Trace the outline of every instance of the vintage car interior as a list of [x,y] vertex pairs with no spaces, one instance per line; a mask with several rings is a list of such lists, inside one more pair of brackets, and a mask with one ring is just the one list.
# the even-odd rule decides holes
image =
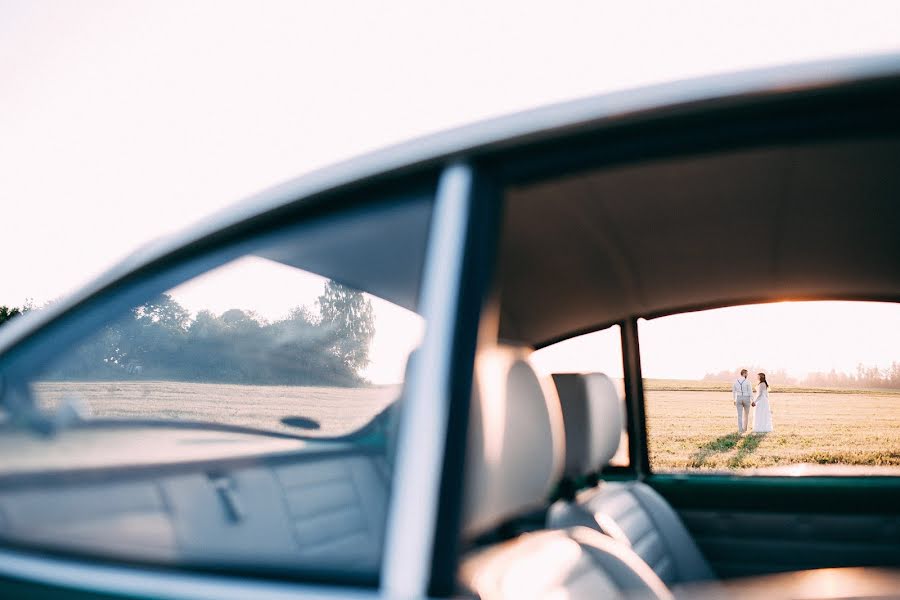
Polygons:
[[[0,474],[0,534],[7,545],[145,564],[189,565],[234,573],[249,563],[258,570],[326,578],[335,575],[358,582],[372,582],[380,562],[390,485],[396,410],[392,403],[350,434],[325,436],[301,429],[288,431],[186,419],[120,418],[62,419],[67,405],[48,403],[35,388],[17,386],[13,377],[7,377],[6,402],[9,407],[0,428],[3,457]],[[313,233],[293,228],[239,250],[288,268],[303,268],[365,288],[399,306],[415,309],[430,206],[426,194],[411,193],[394,199],[384,208],[366,209],[362,220],[358,211],[320,223]],[[187,273],[202,272],[235,256],[234,250],[193,262]],[[165,289],[185,273],[164,273],[149,289]],[[51,365],[78,359],[78,353],[45,359]],[[78,333],[61,331],[57,339]]]
[[[900,476],[800,476],[654,473],[648,455],[638,320],[710,308],[786,300],[900,300],[900,85],[891,78],[830,89],[815,89],[630,113],[545,136],[488,145],[450,158],[470,165],[474,176],[456,320],[443,331],[454,339],[445,430],[425,429],[419,436],[447,438],[440,473],[427,593],[432,597],[525,598],[683,597],[812,598],[900,597]],[[409,380],[394,402],[353,435],[329,439],[236,426],[187,423],[85,421],[62,425],[35,411],[29,386],[39,366],[127,307],[235,257],[252,254],[328,277],[421,313],[427,239],[446,225],[430,204],[443,156],[318,197],[296,228],[278,229],[297,216],[281,208],[219,235],[214,231],[181,253],[174,252],[128,277],[121,275],[2,358],[4,417],[0,439],[0,535],[5,550],[183,574],[187,572],[318,584],[317,593],[336,583],[359,593],[389,579],[381,554],[404,530],[389,518],[391,501],[415,482],[396,478],[397,464],[414,450],[396,443],[407,416],[403,400],[415,385]],[[620,327],[625,403],[605,373],[537,373],[531,354],[549,344],[612,326]],[[27,594],[44,584],[4,570],[0,594]],[[425,342],[406,365],[408,374],[435,371]],[[50,595],[79,598],[75,578],[47,584]],[[625,423],[628,466],[608,466],[619,445]],[[136,586],[134,595],[154,596]]]
[[[460,579],[482,597],[598,597],[624,591],[646,597],[743,597],[846,597],[896,595],[900,586],[898,571],[860,571],[849,567],[900,566],[900,487],[894,477],[787,477],[652,474],[645,452],[638,341],[635,320],[714,307],[789,299],[851,299],[896,300],[900,294],[900,149],[897,136],[878,132],[802,141],[776,141],[593,169],[507,187],[498,264],[499,322],[495,339],[504,343],[478,359],[497,368],[490,352],[513,353],[517,363],[478,377],[504,379],[506,385],[481,383],[474,398],[464,532],[483,536],[463,559]],[[603,470],[620,444],[621,402],[609,378],[601,373],[561,373],[542,383],[527,365],[530,349],[613,324],[622,325],[632,467]],[[486,526],[518,516],[485,539]],[[544,500],[556,489],[557,500],[548,507]],[[543,521],[528,511],[537,507]]]

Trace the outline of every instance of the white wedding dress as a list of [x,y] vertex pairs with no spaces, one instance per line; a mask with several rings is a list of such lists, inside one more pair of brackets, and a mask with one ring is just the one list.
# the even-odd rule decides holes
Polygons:
[[754,415],[753,433],[765,433],[773,431],[772,417],[768,397],[768,387],[766,383],[761,382],[758,387],[758,394],[755,400],[756,405]]

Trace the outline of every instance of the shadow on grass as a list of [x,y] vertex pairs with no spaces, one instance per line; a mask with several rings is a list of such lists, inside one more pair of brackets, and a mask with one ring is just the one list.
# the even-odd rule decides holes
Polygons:
[[729,468],[738,468],[742,466],[744,459],[755,451],[763,440],[769,434],[764,433],[760,434],[752,434],[746,435],[738,446],[738,451],[730,460],[728,464]]
[[716,454],[728,452],[734,448],[741,439],[740,434],[736,433],[732,433],[727,435],[720,437],[700,447],[700,449],[691,456],[691,467],[696,468],[702,467],[711,456]]
[[737,448],[735,455],[728,462],[728,468],[739,468],[747,457],[756,450],[767,434],[749,434],[742,437],[737,433],[732,433],[720,437],[704,445],[691,456],[690,466],[694,468],[702,467],[710,457],[716,454],[726,453]]

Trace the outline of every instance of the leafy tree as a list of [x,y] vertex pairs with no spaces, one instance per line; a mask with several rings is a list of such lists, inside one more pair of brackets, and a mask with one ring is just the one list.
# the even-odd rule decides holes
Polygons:
[[292,311],[287,319],[274,323],[267,328],[272,342],[265,363],[272,372],[269,377],[274,381],[315,385],[352,385],[358,381],[356,374],[346,367],[329,349],[330,337],[328,331],[319,325],[319,319],[304,307],[298,307]]
[[[880,369],[876,366],[866,366],[862,364],[857,364],[856,374],[840,372],[833,368],[826,372],[810,372],[802,379],[798,381],[789,377],[783,369],[775,370],[768,370],[758,367],[747,367],[749,371],[751,380],[755,381],[754,374],[761,371],[767,373],[767,379],[775,385],[799,385],[809,387],[838,388],[877,388],[900,389],[900,363],[894,361],[890,368]],[[730,371],[723,371],[716,373],[708,373],[704,376],[704,380],[720,381],[729,381],[735,377],[738,369]]]
[[374,325],[374,312],[370,301],[359,292],[332,281],[328,281],[322,295],[317,299],[320,315],[320,326],[325,330],[329,351],[337,357],[353,372],[357,372],[369,364],[368,356],[369,347],[375,332]]
[[328,284],[318,300],[316,313],[303,305],[294,308],[286,318],[270,323],[251,311],[231,309],[218,316],[205,309],[194,316],[170,296],[163,295],[135,308],[125,317],[109,324],[86,342],[70,350],[47,376],[58,379],[124,379],[145,378],[213,382],[312,385],[356,385],[362,381],[359,372],[368,362],[369,345],[374,334],[374,314],[371,304],[363,294],[336,284]]
[[229,366],[222,359],[223,352],[227,348],[228,328],[221,318],[208,310],[201,310],[196,316],[187,329],[185,344],[182,353],[182,377],[193,380],[220,381],[233,381],[234,377]]
[[22,313],[20,309],[16,307],[9,307],[4,305],[0,305],[0,325],[8,321]]
[[145,324],[154,323],[170,331],[185,330],[189,324],[191,319],[190,312],[183,307],[168,294],[164,294],[146,303],[135,308],[133,312],[136,319]]

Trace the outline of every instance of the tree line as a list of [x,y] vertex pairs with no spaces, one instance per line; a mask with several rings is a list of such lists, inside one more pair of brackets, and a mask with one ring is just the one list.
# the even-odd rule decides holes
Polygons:
[[22,307],[12,307],[4,305],[0,305],[0,325],[26,312],[32,308],[30,301]]
[[362,293],[329,281],[313,307],[297,306],[285,318],[270,323],[252,311],[232,309],[218,315],[203,309],[194,316],[169,295],[164,294],[132,309],[128,315],[107,325],[88,340],[63,353],[61,360],[46,371],[42,378],[60,380],[106,380],[159,379],[223,383],[350,386],[365,383],[361,373],[369,362],[369,348],[375,331],[372,304]]
[[[890,367],[882,368],[858,364],[856,373],[846,373],[831,369],[830,371],[812,372],[801,378],[790,377],[784,369],[768,370],[762,367],[754,366],[747,367],[751,379],[755,381],[755,374],[761,372],[766,373],[767,380],[775,386],[779,384],[784,385],[811,387],[853,388],[868,389],[900,389],[900,363],[893,361]],[[733,370],[708,373],[703,377],[703,381],[730,381],[737,377],[740,367]]]

